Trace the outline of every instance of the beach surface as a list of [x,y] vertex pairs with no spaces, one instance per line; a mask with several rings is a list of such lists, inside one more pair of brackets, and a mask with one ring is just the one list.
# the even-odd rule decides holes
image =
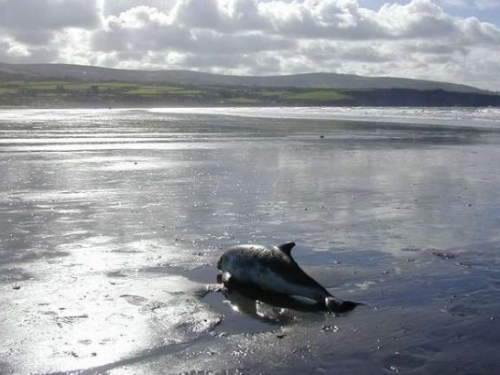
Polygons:
[[[365,109],[215,109],[0,110],[0,374],[154,374],[195,372],[379,374],[383,373],[440,374],[490,374],[500,369],[500,123],[495,110]],[[225,290],[217,282],[217,261],[227,247],[242,243],[274,245],[295,241],[294,258],[304,269],[337,297],[365,303],[350,313],[338,316],[320,311],[300,311]]]

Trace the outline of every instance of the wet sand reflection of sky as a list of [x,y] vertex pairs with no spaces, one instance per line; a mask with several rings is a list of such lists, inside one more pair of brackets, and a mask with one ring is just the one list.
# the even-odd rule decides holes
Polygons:
[[[28,111],[9,112],[0,122],[0,285],[4,309],[0,316],[0,329],[10,340],[0,346],[9,359],[0,359],[0,373],[52,372],[88,369],[118,369],[130,373],[160,373],[167,361],[174,372],[189,364],[192,370],[252,368],[252,353],[257,353],[266,371],[274,364],[260,348],[280,342],[276,357],[299,366],[313,353],[328,370],[332,337],[345,345],[334,349],[347,370],[352,353],[361,353],[373,371],[398,367],[438,369],[443,358],[461,363],[469,346],[464,334],[486,355],[485,366],[496,364],[494,357],[488,357],[498,343],[493,336],[499,331],[494,319],[498,310],[500,199],[498,187],[500,153],[498,131],[481,127],[458,128],[446,124],[409,126],[395,123],[367,123],[298,119],[258,118],[142,110],[126,111]],[[244,313],[231,312],[226,297],[215,288],[216,262],[225,247],[237,243],[276,244],[296,240],[295,259],[332,292],[368,303],[341,320],[319,313],[284,312],[286,324],[269,324]],[[273,307],[259,305],[256,314],[275,314]],[[405,356],[393,356],[407,347]]]

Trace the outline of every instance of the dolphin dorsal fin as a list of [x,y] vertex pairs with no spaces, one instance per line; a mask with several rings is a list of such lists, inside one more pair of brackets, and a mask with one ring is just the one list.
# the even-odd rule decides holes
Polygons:
[[287,255],[291,257],[291,251],[295,245],[295,243],[294,242],[291,242],[283,244],[277,247]]

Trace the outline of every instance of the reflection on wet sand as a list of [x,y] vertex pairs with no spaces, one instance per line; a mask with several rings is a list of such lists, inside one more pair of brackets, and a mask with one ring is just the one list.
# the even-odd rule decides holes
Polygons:
[[[494,372],[498,367],[500,266],[498,229],[500,225],[500,140],[498,130],[471,126],[462,129],[438,124],[416,126],[303,120],[238,118],[221,115],[160,113],[148,111],[28,111],[11,111],[0,119],[0,342],[0,373],[158,374],[197,371],[262,373],[300,371],[307,373],[351,373],[353,368],[368,373],[418,371],[423,373],[464,372]],[[296,254],[297,262],[332,293],[368,304],[341,317],[321,311],[321,307],[286,298],[236,289],[207,293],[206,284],[211,285],[222,249],[238,243],[278,243],[300,239],[302,251]],[[232,305],[247,313],[234,314]]]
[[[308,299],[271,292],[261,289],[258,286],[247,283],[241,283],[233,279],[229,279],[224,285],[222,292],[234,311],[246,314],[253,318],[267,323],[276,324],[281,326],[291,324],[297,321],[299,317],[297,313],[315,313],[332,314],[325,305]],[[346,314],[355,309],[360,303],[353,303],[341,313],[336,313],[335,316]]]
[[327,312],[326,306],[306,299],[300,299],[286,295],[263,290],[254,285],[241,283],[231,279],[224,284],[223,293],[231,305],[234,310],[250,315],[252,317],[266,322],[287,324],[294,321],[294,311],[307,312]]

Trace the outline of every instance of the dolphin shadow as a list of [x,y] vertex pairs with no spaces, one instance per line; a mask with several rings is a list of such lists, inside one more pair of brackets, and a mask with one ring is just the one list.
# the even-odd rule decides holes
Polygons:
[[[325,305],[308,299],[264,290],[257,286],[251,283],[243,282],[231,278],[223,282],[224,288],[222,292],[233,308],[248,315],[259,320],[272,323],[285,322],[294,320],[296,317],[285,310],[293,310],[297,312],[310,313],[332,313]],[[345,314],[353,310],[357,306],[362,304],[349,301],[344,301],[342,310],[334,314]],[[263,304],[268,305],[267,310]],[[222,281],[218,277],[218,282]]]

